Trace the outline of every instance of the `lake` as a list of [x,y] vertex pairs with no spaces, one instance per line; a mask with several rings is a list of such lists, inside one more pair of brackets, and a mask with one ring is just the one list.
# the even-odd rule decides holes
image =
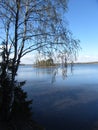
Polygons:
[[[98,130],[98,64],[77,64],[73,66],[73,70],[72,73],[69,66],[67,72],[67,76],[66,76],[62,73],[62,69],[48,68],[34,68],[31,66],[20,66],[18,73],[17,79],[20,81],[26,80],[26,84],[23,87],[24,91],[26,91],[28,95],[28,99],[33,99],[32,107],[33,115],[33,119],[46,128],[46,130]],[[55,74],[56,76],[53,75]]]

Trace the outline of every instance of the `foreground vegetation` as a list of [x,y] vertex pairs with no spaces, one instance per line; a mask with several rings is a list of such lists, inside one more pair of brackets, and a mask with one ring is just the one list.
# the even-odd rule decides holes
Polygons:
[[[32,100],[27,100],[27,93],[22,90],[22,86],[26,83],[24,82],[17,83],[16,81],[17,86],[14,86],[15,90],[14,89],[15,97],[13,105],[13,108],[11,113],[12,114],[8,113],[8,107],[7,109],[8,105],[7,104],[9,103],[9,99],[10,97],[5,97],[7,101],[6,102],[2,102],[3,98],[3,89],[4,88],[0,87],[0,130],[43,130],[45,129],[32,119],[33,114],[30,107],[30,104],[32,104]],[[9,93],[10,89],[8,88],[6,89],[7,93]],[[9,80],[8,82],[10,82]],[[5,95],[6,96],[6,93]],[[8,94],[7,95],[9,96]]]

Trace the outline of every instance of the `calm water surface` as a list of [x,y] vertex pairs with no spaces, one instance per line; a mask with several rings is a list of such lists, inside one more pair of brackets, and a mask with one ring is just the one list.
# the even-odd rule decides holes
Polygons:
[[28,99],[33,99],[32,110],[34,112],[33,117],[39,124],[43,125],[46,129],[47,130],[98,130],[98,64],[78,64],[73,67],[73,74],[68,67],[68,73],[66,78],[62,75],[62,71],[60,68],[57,73],[57,69],[56,71],[56,77],[54,78],[55,69],[53,68],[34,68],[31,66],[20,66],[17,79],[22,81],[25,80],[27,81],[24,87],[23,88],[28,94]]

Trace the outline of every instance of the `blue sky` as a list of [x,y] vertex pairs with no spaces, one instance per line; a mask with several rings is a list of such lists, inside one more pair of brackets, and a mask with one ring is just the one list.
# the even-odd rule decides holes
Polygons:
[[[94,61],[98,61],[98,0],[69,0],[68,6],[68,10],[65,16],[68,23],[68,28],[72,31],[74,38],[76,38],[80,40],[80,45],[82,49],[79,51],[79,55],[77,59],[78,62],[83,62]],[[27,59],[28,59],[28,63],[32,63],[32,58],[30,54],[28,55],[27,55],[23,58],[23,62],[27,63]]]
[[80,44],[82,49],[79,53],[78,61],[98,61],[98,1],[96,0],[69,0],[68,7],[68,12],[66,13],[66,17],[69,24],[68,27],[72,32],[75,38],[81,39],[79,40],[81,41]]
[[[98,0],[69,0],[68,5],[68,10],[65,16],[68,23],[68,27],[72,32],[74,37],[80,40],[80,45],[82,49],[79,53],[78,60],[80,62],[97,61],[98,61]],[[22,62],[25,63],[33,63],[32,58],[32,54],[29,54],[24,57],[23,56]],[[33,58],[34,60],[34,56],[33,54]]]

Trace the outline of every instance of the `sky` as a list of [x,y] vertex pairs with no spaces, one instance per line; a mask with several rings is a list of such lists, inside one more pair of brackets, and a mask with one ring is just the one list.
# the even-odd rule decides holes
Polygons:
[[[82,49],[80,50],[77,58],[77,62],[85,62],[98,61],[98,0],[69,0],[68,5],[68,9],[65,15],[65,19],[67,20],[68,25],[67,25],[69,30],[71,30],[73,34],[73,37],[80,40],[80,45]],[[31,53],[30,53],[26,55],[22,58],[22,63],[31,64],[35,63],[34,62],[34,54],[33,57]]]
[[69,0],[68,6],[68,10],[66,14],[66,18],[68,22],[68,27],[72,32],[74,37],[80,40],[80,45],[82,49],[79,51],[79,55],[77,59],[78,59],[79,62],[98,61],[98,0]]
[[[98,61],[98,0],[69,0],[68,5],[68,9],[66,14],[65,17],[67,21],[68,25],[67,25],[69,30],[71,30],[73,34],[73,37],[80,40],[80,42],[81,50],[80,50],[77,58],[77,62],[87,62]],[[32,65],[34,57],[32,60],[31,54],[27,54],[22,60],[23,63],[31,63]]]

